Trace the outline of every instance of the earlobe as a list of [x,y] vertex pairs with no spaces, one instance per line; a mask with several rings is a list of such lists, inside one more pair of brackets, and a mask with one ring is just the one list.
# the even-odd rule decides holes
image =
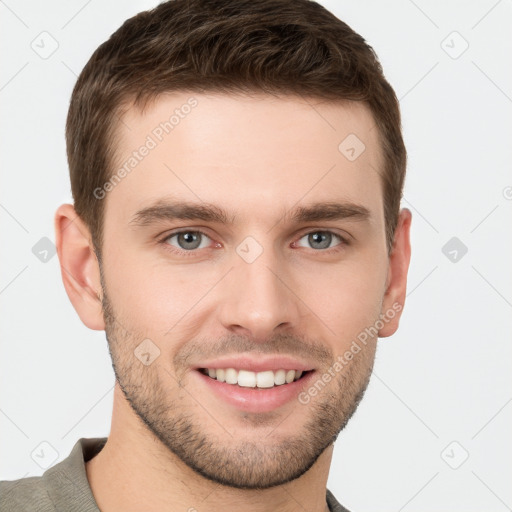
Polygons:
[[78,216],[71,204],[63,204],[56,210],[55,219],[56,247],[60,263],[62,280],[68,296],[83,323],[91,329],[104,331],[105,327],[101,303],[102,290],[101,286],[99,264],[94,252],[89,229]]
[[400,317],[405,303],[407,280],[407,276],[410,260],[411,253],[410,240],[410,229],[412,217],[410,210],[403,208],[400,212],[398,223],[395,232],[393,248],[389,258],[388,273],[386,281],[386,288],[382,304],[381,319],[384,315],[384,326],[379,331],[378,337],[388,337],[395,333],[398,328]]

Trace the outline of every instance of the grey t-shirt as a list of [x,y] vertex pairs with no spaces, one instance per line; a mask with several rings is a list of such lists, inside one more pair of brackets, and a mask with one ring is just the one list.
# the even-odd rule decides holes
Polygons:
[[[77,441],[68,457],[47,470],[42,476],[25,478],[11,481],[0,481],[0,512],[6,512],[100,512],[89,485],[86,474],[85,463],[101,451],[106,442],[107,438],[82,438]],[[327,488],[326,493],[326,499],[330,512],[349,512],[334,497]]]

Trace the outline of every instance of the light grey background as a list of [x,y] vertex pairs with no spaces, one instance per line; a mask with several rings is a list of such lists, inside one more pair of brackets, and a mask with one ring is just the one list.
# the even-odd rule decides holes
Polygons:
[[[403,205],[413,211],[412,238],[413,251],[406,306],[398,334],[379,342],[374,375],[360,408],[338,440],[328,484],[339,500],[352,511],[504,511],[512,508],[512,440],[511,332],[512,316],[512,172],[512,78],[510,60],[512,53],[512,5],[510,0],[432,2],[399,0],[366,2],[327,0],[321,2],[372,44],[400,100],[409,162]],[[0,480],[43,474],[44,468],[66,457],[78,437],[106,436],[109,431],[114,379],[104,333],[85,329],[72,307],[61,283],[58,260],[44,236],[54,242],[53,217],[57,205],[71,200],[65,155],[64,126],[70,94],[77,76],[96,47],[128,17],[156,4],[150,1],[112,2],[86,1],[48,2],[0,0],[0,37],[3,59],[0,74],[2,185],[0,191],[1,254],[0,281],[1,332],[0,377]]]

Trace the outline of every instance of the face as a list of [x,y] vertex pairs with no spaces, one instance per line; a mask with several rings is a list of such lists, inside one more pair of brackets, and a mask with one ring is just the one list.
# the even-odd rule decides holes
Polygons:
[[[116,377],[134,412],[163,445],[199,474],[223,484],[240,488],[265,488],[287,482],[305,473],[337,436],[355,410],[369,382],[376,347],[375,326],[383,317],[388,266],[381,180],[377,170],[383,167],[378,136],[370,113],[362,103],[325,103],[293,97],[206,95],[180,92],[162,96],[144,111],[129,108],[118,128],[116,163],[117,180],[106,186],[102,276],[104,319]],[[354,136],[341,144],[352,133],[365,145],[363,153]]]

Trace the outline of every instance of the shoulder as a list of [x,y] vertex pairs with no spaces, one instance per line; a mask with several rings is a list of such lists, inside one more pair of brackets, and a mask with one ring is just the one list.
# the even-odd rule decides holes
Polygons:
[[85,476],[77,475],[75,470],[65,460],[49,469],[41,476],[24,478],[12,481],[0,481],[0,512],[54,512],[71,509],[92,512],[99,512],[91,491]]
[[99,512],[87,479],[84,462],[100,451],[106,442],[106,438],[82,438],[77,441],[67,458],[46,470],[42,476],[35,476],[9,481],[0,481],[0,512],[27,512],[31,511],[44,512],[54,512],[64,510],[79,510],[84,511]]
[[48,493],[47,487],[42,476],[31,477],[10,481],[0,481],[0,511],[19,512],[24,511],[35,510],[43,512],[50,511],[55,511],[55,508]]

